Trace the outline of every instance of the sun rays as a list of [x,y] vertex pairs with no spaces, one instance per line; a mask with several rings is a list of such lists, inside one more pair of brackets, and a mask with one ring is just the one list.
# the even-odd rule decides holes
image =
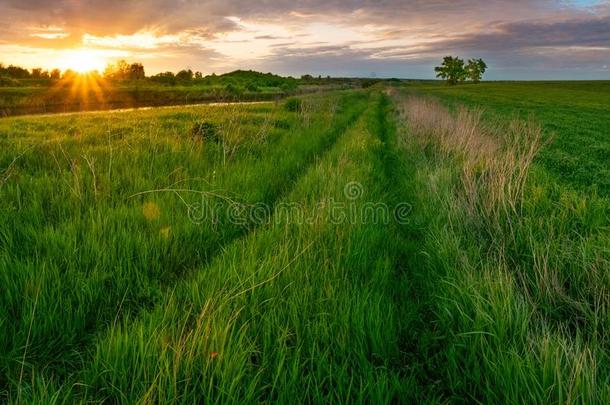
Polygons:
[[45,96],[45,103],[49,105],[59,104],[68,105],[79,105],[81,109],[89,109],[93,107],[102,109],[106,107],[109,102],[108,97],[111,93],[111,87],[110,82],[100,75],[108,63],[108,58],[99,50],[84,48],[68,51],[62,59],[59,65],[60,69],[65,71],[62,79],[56,82],[48,91]]
[[100,75],[96,70],[92,72],[67,74],[59,81],[54,86],[49,89],[45,98],[49,103],[53,103],[62,98],[61,103],[67,105],[80,105],[81,109],[85,110],[93,108],[100,109],[104,109],[111,105],[112,101],[109,97],[113,92],[113,88],[110,82]]

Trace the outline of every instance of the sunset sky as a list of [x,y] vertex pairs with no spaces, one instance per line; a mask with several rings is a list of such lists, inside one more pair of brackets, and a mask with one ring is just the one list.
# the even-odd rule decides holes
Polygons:
[[107,62],[119,59],[143,62],[148,73],[189,68],[207,73],[219,73],[241,68],[295,75],[306,73],[339,76],[430,78],[434,76],[432,68],[445,54],[484,58],[490,67],[487,79],[610,79],[610,0],[313,0],[307,1],[205,0],[0,0],[0,62],[28,67],[70,68],[79,63],[100,70]]

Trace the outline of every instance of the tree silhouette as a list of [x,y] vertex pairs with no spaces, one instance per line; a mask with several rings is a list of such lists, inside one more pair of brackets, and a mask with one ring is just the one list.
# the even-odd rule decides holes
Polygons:
[[140,63],[134,63],[129,66],[129,79],[132,80],[141,80],[145,78],[145,71],[143,65]]
[[124,60],[120,60],[114,64],[109,64],[106,68],[104,72],[104,76],[108,79],[119,80],[140,80],[145,78],[145,73],[143,65],[141,63],[137,63],[129,64]]
[[56,80],[60,79],[61,75],[61,71],[58,69],[53,69],[50,73],[50,77],[51,79]]

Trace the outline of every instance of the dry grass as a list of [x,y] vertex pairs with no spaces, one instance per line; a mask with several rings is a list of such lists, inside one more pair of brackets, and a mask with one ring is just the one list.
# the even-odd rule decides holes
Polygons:
[[404,100],[402,112],[404,120],[409,123],[410,133],[427,146],[431,146],[445,158],[456,158],[460,160],[462,169],[460,196],[452,203],[464,203],[471,220],[475,221],[479,229],[492,232],[491,236],[497,235],[499,231],[513,232],[511,221],[517,218],[524,198],[524,189],[527,177],[535,157],[543,144],[541,128],[532,122],[512,121],[509,126],[491,125],[482,121],[482,110],[469,110],[462,107],[454,114],[435,100],[411,96]]

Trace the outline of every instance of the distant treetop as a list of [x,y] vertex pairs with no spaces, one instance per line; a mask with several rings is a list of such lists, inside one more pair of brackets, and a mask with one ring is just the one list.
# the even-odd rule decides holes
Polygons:
[[449,85],[454,85],[459,83],[463,83],[467,78],[474,83],[479,83],[483,75],[487,69],[486,63],[481,59],[470,59],[466,65],[463,60],[458,57],[447,56],[443,58],[443,63],[435,68],[436,77],[446,80]]

